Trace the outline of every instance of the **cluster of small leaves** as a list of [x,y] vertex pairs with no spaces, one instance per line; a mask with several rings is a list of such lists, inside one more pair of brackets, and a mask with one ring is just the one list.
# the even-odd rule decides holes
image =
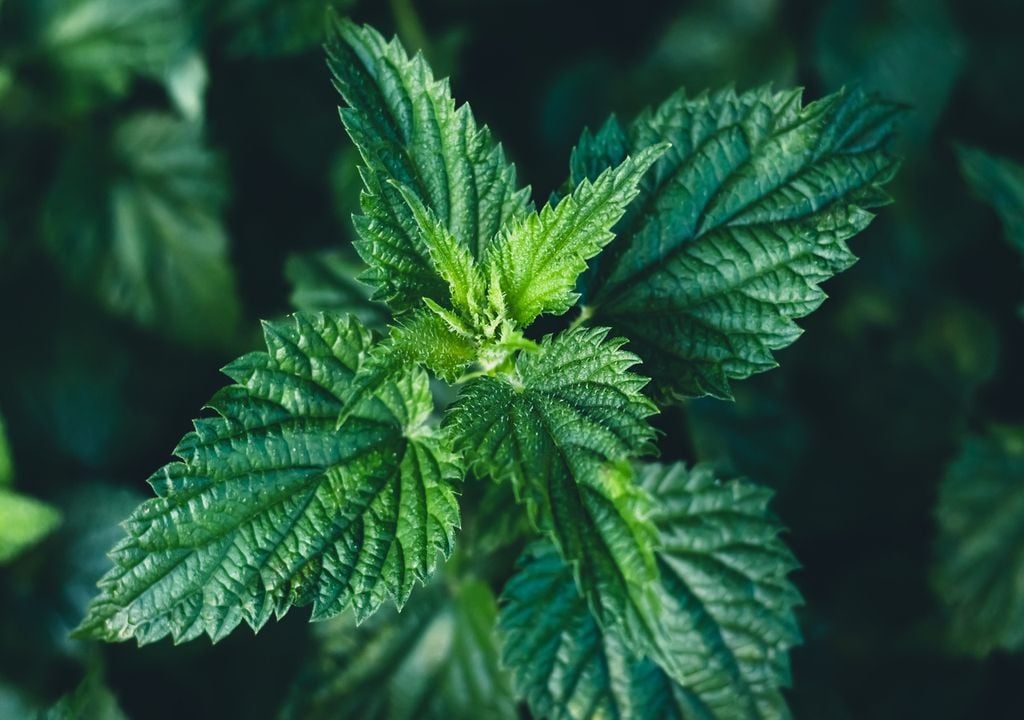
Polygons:
[[[357,318],[334,310],[309,310],[265,327],[266,352],[252,352],[224,368],[234,383],[217,393],[167,465],[149,480],[157,494],[133,513],[79,634],[111,640],[222,638],[243,621],[255,629],[296,605],[311,605],[314,620],[352,610],[344,628],[329,633],[295,713],[304,717],[338,712],[365,717],[458,717],[492,703],[494,717],[514,716],[508,687],[540,717],[784,717],[789,648],[800,639],[792,611],[800,598],[786,576],[796,566],[767,507],[768,493],[744,481],[718,482],[707,467],[640,465],[637,460],[656,451],[651,390],[659,396],[728,395],[728,381],[772,366],[771,352],[796,338],[794,320],[822,302],[819,283],[853,262],[844,241],[866,225],[896,164],[883,150],[896,108],[858,93],[843,93],[803,107],[798,93],[726,92],[690,100],[680,94],[626,128],[613,121],[575,149],[568,189],[537,211],[500,146],[423,61],[367,27],[333,18],[327,50],[347,130],[362,158],[361,214],[354,217],[365,280],[394,316],[386,337],[378,340]],[[538,539],[525,552],[497,607],[490,587],[468,570],[419,590],[401,615],[394,615],[454,547],[463,483],[509,485]],[[540,315],[565,316],[585,301],[570,328],[538,338],[529,328]],[[458,398],[438,419],[426,371],[454,385]],[[332,272],[329,261],[292,266],[292,276]],[[495,620],[511,682],[496,659]],[[366,694],[370,679],[390,689],[386,697]],[[325,302],[365,304],[355,291]],[[642,362],[654,373],[653,385],[635,369]],[[358,628],[390,598],[395,605]]]

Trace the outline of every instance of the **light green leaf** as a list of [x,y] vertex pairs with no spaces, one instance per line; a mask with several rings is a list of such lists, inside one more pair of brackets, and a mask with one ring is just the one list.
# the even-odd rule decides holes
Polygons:
[[857,92],[842,92],[802,107],[799,91],[776,93],[762,88],[739,96],[730,90],[691,99],[679,92],[656,110],[644,113],[626,130],[613,119],[595,136],[586,133],[573,154],[571,180],[576,183],[620,162],[623,156],[668,140],[673,145],[645,176],[640,193],[615,229],[617,237],[594,262],[581,283],[585,312],[595,324],[610,325],[630,340],[658,389],[667,396],[730,395],[729,382],[776,366],[772,352],[791,344],[801,332],[793,321],[815,310],[826,297],[818,285],[855,261],[845,241],[868,225],[872,215],[865,210],[888,201],[880,186],[893,176],[898,163],[884,151],[899,108]]
[[939,530],[934,575],[935,587],[949,613],[951,641],[961,651],[983,656],[995,649],[1018,650],[1024,647],[1024,428],[1014,427],[995,430],[986,435],[968,437],[959,455],[950,466],[940,487],[936,515]]
[[284,273],[291,287],[290,302],[295,309],[303,311],[327,311],[339,314],[350,313],[359,319],[361,323],[375,329],[383,327],[389,315],[385,306],[370,300],[371,288],[356,278],[362,267],[357,258],[353,262],[348,253],[335,249],[293,254],[286,260]]
[[[486,304],[487,284],[468,246],[459,242],[429,209],[425,208],[415,193],[408,188],[400,186],[399,190],[407,203],[428,251],[430,259],[436,272],[448,284],[452,307],[472,322],[482,317]],[[425,298],[426,303],[430,304],[430,298]]]
[[32,9],[38,16],[38,42],[49,59],[74,80],[116,94],[125,93],[134,77],[141,76],[161,79],[185,47],[188,31],[184,9],[180,0],[33,0]]
[[137,639],[142,644],[169,635],[178,643],[205,633],[217,641],[244,620],[255,630],[293,605],[313,604],[313,619],[329,618],[351,604],[358,620],[369,616],[390,596],[401,606],[414,588],[451,549],[459,515],[453,488],[460,471],[445,439],[427,424],[433,406],[426,375],[420,370],[384,384],[356,408],[338,430],[335,423],[353,377],[370,345],[370,334],[351,318],[320,314],[299,314],[287,321],[264,325],[268,353],[248,353],[224,369],[237,384],[222,389],[208,404],[218,415],[195,420],[195,428],[174,450],[179,460],[158,471],[150,481],[159,496],[144,502],[125,524],[128,535],[112,552],[115,567],[99,582],[101,590],[77,633],[109,640]]
[[1024,252],[1024,166],[1008,159],[991,155],[979,149],[963,146],[957,146],[957,153],[962,172],[977,196],[996,210],[1003,224],[1008,239],[1019,250]]
[[652,518],[658,526],[661,615],[658,653],[661,665],[631,653],[614,629],[601,629],[574,587],[570,571],[551,549],[541,545],[529,548],[503,594],[499,625],[503,640],[502,660],[511,668],[517,693],[528,701],[534,714],[554,720],[604,718],[741,720],[789,717],[779,689],[789,682],[787,651],[800,638],[792,610],[801,597],[785,578],[796,562],[778,538],[779,527],[765,508],[770,493],[744,481],[718,482],[705,466],[688,471],[678,464],[644,466],[641,475],[644,487],[654,498]]
[[357,628],[350,613],[317,627],[318,646],[312,660],[293,692],[283,717],[296,720],[355,718],[362,720],[458,720],[464,718],[486,718],[490,720],[513,720],[518,717],[506,671],[500,666],[495,631],[497,604],[489,587],[478,580],[466,580],[447,588],[439,582],[417,590],[401,613],[388,608]]
[[333,18],[327,44],[328,62],[338,89],[347,106],[341,110],[343,124],[363,157],[362,175],[365,187],[361,202],[363,214],[354,218],[361,240],[355,246],[370,267],[364,278],[378,289],[375,298],[384,300],[397,312],[419,307],[423,297],[447,304],[448,286],[431,265],[429,253],[407,203],[393,183],[409,188],[461,245],[478,258],[504,223],[529,211],[529,191],[516,189],[515,167],[506,161],[502,147],[494,142],[488,129],[477,125],[467,104],[456,109],[446,81],[436,81],[421,54],[410,59],[396,39],[388,43],[372,28]]
[[565,558],[572,564],[580,587],[602,622],[624,624],[630,637],[640,643],[648,633],[652,610],[650,591],[656,576],[653,555],[653,528],[645,517],[649,509],[645,494],[636,487],[626,459],[652,450],[653,432],[646,419],[657,410],[640,392],[648,380],[629,371],[638,358],[622,349],[622,340],[605,340],[605,329],[583,329],[545,338],[537,351],[520,353],[511,374],[482,377],[467,384],[445,420],[455,442],[478,476],[512,482],[518,499],[525,504],[533,524],[550,535]]
[[586,268],[586,261],[598,253],[614,236],[611,231],[629,204],[638,194],[638,184],[642,176],[666,149],[666,144],[641,149],[635,157],[626,158],[616,168],[606,170],[592,182],[585,177],[572,193],[553,206],[548,204],[538,213],[534,212],[504,228],[485,254],[488,265],[494,267],[512,317],[522,327],[527,327],[541,313],[561,314],[567,311],[579,297],[573,290],[577,278]]
[[193,344],[224,344],[232,337],[239,312],[232,272],[227,260],[227,240],[221,216],[226,194],[218,160],[202,144],[199,126],[159,114],[141,114],[122,122],[114,132],[110,157],[98,156],[95,148],[82,143],[67,158],[49,200],[46,231],[55,258],[74,281],[97,296],[112,312],[129,317],[142,325]]
[[8,489],[0,489],[0,564],[8,562],[24,551],[44,538],[59,525],[61,516],[57,510],[44,503],[26,496],[18,494]]

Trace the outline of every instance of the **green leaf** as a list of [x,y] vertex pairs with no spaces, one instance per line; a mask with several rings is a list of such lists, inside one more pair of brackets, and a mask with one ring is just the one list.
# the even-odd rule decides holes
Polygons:
[[[236,56],[274,57],[294,54],[312,50],[324,41],[324,10],[326,3],[321,0],[293,0],[283,3],[272,0],[207,0],[216,14],[216,20],[223,24],[230,36],[227,49]],[[354,5],[353,0],[335,0],[328,4],[337,10]]]
[[104,684],[98,672],[94,670],[90,672],[73,693],[66,695],[44,713],[40,713],[39,720],[126,720],[126,716],[120,707],[116,697]]
[[785,578],[796,562],[778,538],[779,526],[765,509],[769,493],[744,481],[718,482],[705,466],[688,471],[681,465],[646,465],[641,472],[644,487],[655,499],[652,516],[658,527],[661,613],[659,649],[662,665],[632,654],[614,629],[602,629],[574,587],[570,571],[551,548],[536,544],[524,554],[520,569],[503,591],[499,625],[503,640],[502,660],[511,668],[517,693],[527,699],[534,714],[552,719],[627,718],[658,720],[665,718],[704,718],[740,720],[789,717],[779,688],[789,683],[787,649],[800,639],[792,610],[801,597]]
[[4,488],[8,487],[12,484],[13,476],[13,463],[9,443],[6,434],[5,424],[2,416],[0,416],[0,488]]
[[345,252],[335,249],[289,255],[285,265],[285,275],[291,287],[290,302],[295,309],[303,311],[327,311],[339,314],[351,313],[363,324],[375,329],[382,328],[388,318],[387,307],[370,300],[371,288],[355,278],[362,267],[358,260],[352,261]]
[[370,268],[363,278],[378,289],[374,297],[385,301],[397,312],[419,307],[424,296],[445,305],[449,287],[431,265],[429,251],[407,204],[393,183],[409,188],[461,245],[478,258],[504,223],[529,211],[529,189],[516,189],[515,167],[506,161],[502,147],[494,142],[488,129],[477,125],[467,104],[456,109],[446,81],[436,81],[421,54],[410,59],[396,39],[387,42],[372,28],[333,18],[327,44],[328,63],[346,107],[341,110],[342,122],[363,158],[362,174],[365,187],[361,202],[363,214],[353,218],[361,240],[355,246]]
[[936,513],[938,532],[934,585],[949,614],[951,640],[956,648],[982,657],[995,649],[1020,650],[1024,645],[1024,475],[1024,428],[1014,426],[967,438],[959,455],[949,467],[940,488]]
[[638,192],[638,184],[642,176],[666,149],[668,145],[656,145],[640,150],[635,157],[626,158],[614,169],[605,170],[592,182],[585,177],[573,192],[553,206],[548,204],[538,213],[534,212],[504,228],[485,254],[488,265],[494,267],[512,317],[522,327],[527,327],[541,313],[563,314],[574,304],[579,296],[573,292],[577,278],[586,268],[586,261],[595,255],[614,237],[611,230]]
[[512,720],[518,717],[506,671],[500,666],[495,631],[497,604],[489,587],[478,580],[465,580],[449,588],[438,582],[417,590],[401,613],[388,608],[357,628],[350,612],[317,628],[318,646],[312,660],[293,691],[284,715],[284,719],[355,718],[362,720],[445,720],[465,718]]
[[818,285],[855,262],[845,242],[867,225],[873,216],[865,210],[888,201],[880,186],[893,176],[898,163],[883,150],[900,109],[858,92],[842,92],[801,108],[800,91],[777,93],[762,88],[739,96],[730,90],[690,99],[680,92],[656,110],[645,112],[625,130],[614,118],[596,135],[586,133],[573,154],[571,180],[576,183],[620,162],[623,156],[666,141],[673,144],[642,180],[640,193],[615,229],[617,237],[594,262],[581,283],[586,315],[628,337],[660,391],[667,396],[730,396],[729,382],[776,366],[772,352],[791,344],[801,332],[793,320],[814,311],[826,297]]
[[647,380],[629,371],[638,358],[622,349],[623,340],[605,340],[605,329],[579,329],[544,339],[537,351],[520,353],[511,374],[481,377],[467,384],[445,420],[457,446],[478,476],[511,481],[535,526],[549,534],[576,572],[579,585],[603,622],[623,623],[632,639],[645,638],[652,611],[650,588],[656,576],[653,555],[653,528],[646,519],[647,498],[635,485],[626,459],[652,450],[653,432],[646,419],[657,410],[640,392]]
[[449,555],[459,514],[453,487],[460,471],[445,438],[427,424],[433,405],[425,373],[416,370],[384,385],[358,405],[339,429],[336,422],[350,383],[370,345],[370,334],[351,318],[320,314],[299,314],[285,322],[264,325],[268,351],[245,355],[224,369],[236,383],[218,392],[208,404],[218,415],[199,419],[174,451],[181,460],[165,466],[149,480],[159,496],[143,503],[125,524],[128,535],[112,552],[115,567],[100,581],[101,592],[77,632],[111,641],[135,637],[142,644],[169,635],[178,643],[205,633],[218,641],[244,620],[255,630],[293,605],[313,604],[313,619],[329,618],[351,604],[358,620],[373,613],[389,595],[401,606],[415,585],[433,570],[439,555]]
[[34,0],[32,10],[37,15],[37,41],[49,60],[59,67],[63,73],[84,86],[97,88],[116,95],[125,93],[133,78],[141,75],[161,80],[186,45],[188,29],[184,9],[180,0]]
[[[459,242],[429,209],[425,207],[413,191],[406,187],[398,187],[400,192],[407,203],[428,251],[429,256],[436,273],[448,284],[452,307],[472,322],[482,317],[486,304],[487,284],[468,246]],[[430,299],[424,298],[429,305]]]
[[24,551],[44,538],[59,525],[61,517],[57,510],[44,503],[26,496],[18,494],[8,489],[0,489],[0,564],[8,562]]
[[998,214],[1003,224],[1007,237],[1018,250],[1024,252],[1024,166],[1008,159],[991,155],[979,149],[963,146],[957,146],[957,153],[962,173],[978,197],[992,206]]
[[679,679],[691,701],[715,718],[788,718],[788,711],[779,689],[790,685],[789,649],[801,641],[794,610],[803,600],[786,576],[799,565],[779,536],[782,528],[768,507],[772,491],[744,480],[718,481],[707,464],[688,469],[678,464],[644,466],[640,484],[654,499],[651,519],[658,527],[658,563],[666,600],[667,636],[673,640],[669,651],[686,677]]
[[74,282],[96,295],[114,313],[131,318],[143,326],[194,344],[224,344],[232,336],[239,312],[232,272],[227,259],[227,240],[221,217],[226,195],[218,160],[202,145],[200,127],[162,114],[140,114],[123,121],[115,130],[109,157],[97,156],[96,149],[82,143],[67,158],[49,200],[46,229],[53,255]]

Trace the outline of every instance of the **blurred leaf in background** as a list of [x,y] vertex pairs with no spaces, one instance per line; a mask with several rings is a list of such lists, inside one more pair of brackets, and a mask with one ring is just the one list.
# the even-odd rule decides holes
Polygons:
[[95,293],[112,312],[127,316],[153,330],[191,344],[226,345],[233,339],[239,312],[232,271],[227,260],[227,239],[220,213],[227,198],[223,172],[216,156],[203,146],[200,126],[165,114],[147,113],[130,116],[115,127],[105,148],[82,144],[70,150],[47,203],[47,238],[54,256],[76,284]]
[[0,418],[0,565],[10,561],[49,534],[60,523],[61,517],[58,511],[46,504],[27,496],[15,492],[12,487],[13,475],[13,464],[2,418]]
[[950,615],[951,642],[958,650],[982,656],[997,648],[1015,651],[1024,647],[1024,427],[998,427],[985,435],[968,437],[959,455],[950,466],[940,488],[936,514],[939,530],[934,580],[936,588]]
[[439,580],[417,590],[400,614],[389,607],[357,627],[351,611],[316,627],[316,648],[293,690],[282,717],[287,720],[312,720],[332,718],[358,718],[368,720],[445,720],[476,717],[498,720],[513,720],[518,717],[507,670],[499,663],[496,634],[497,602],[489,586],[477,579],[465,578],[449,585]]

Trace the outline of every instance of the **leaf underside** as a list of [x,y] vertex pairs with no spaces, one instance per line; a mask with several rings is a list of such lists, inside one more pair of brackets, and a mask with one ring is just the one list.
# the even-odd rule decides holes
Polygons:
[[858,92],[842,92],[802,107],[800,91],[775,93],[766,87],[740,95],[730,90],[689,98],[679,92],[655,110],[643,113],[626,129],[613,117],[597,134],[585,133],[571,157],[571,183],[594,177],[629,154],[667,140],[672,146],[645,177],[639,194],[616,227],[616,239],[593,261],[579,288],[595,324],[606,325],[628,338],[659,392],[669,398],[702,396],[730,397],[729,382],[776,366],[773,351],[791,344],[801,332],[793,321],[815,310],[826,297],[818,285],[856,261],[845,241],[866,227],[872,216],[866,209],[888,202],[881,186],[893,176],[898,163],[883,150],[900,109]]
[[800,639],[792,610],[801,598],[785,577],[796,563],[777,537],[780,528],[765,508],[770,493],[744,481],[718,482],[705,466],[688,470],[678,465],[648,465],[641,470],[642,485],[655,498],[653,517],[659,532],[660,595],[663,609],[661,629],[674,667],[669,673],[650,658],[637,658],[613,629],[602,630],[574,586],[571,572],[551,546],[540,542],[528,549],[502,596],[499,626],[503,641],[503,661],[511,668],[517,692],[528,700],[534,714],[556,720],[602,718],[688,718],[740,719],[789,717],[779,689],[789,683],[787,650]]
[[208,403],[217,415],[199,419],[174,451],[181,460],[165,466],[149,480],[158,496],[143,503],[125,523],[128,536],[113,549],[114,568],[100,581],[101,592],[77,632],[109,640],[136,638],[141,645],[169,635],[178,643],[204,634],[219,640],[244,620],[255,630],[293,605],[313,604],[313,619],[331,617],[351,605],[358,619],[366,618],[390,596],[401,606],[417,581],[431,573],[439,556],[450,554],[459,514],[453,487],[459,471],[443,437],[426,423],[433,406],[425,373],[417,370],[384,385],[356,408],[341,428],[335,425],[350,382],[370,344],[370,333],[352,319],[325,314],[299,314],[284,322],[264,325],[268,352],[251,353],[231,363],[223,371],[237,383],[221,390]]

